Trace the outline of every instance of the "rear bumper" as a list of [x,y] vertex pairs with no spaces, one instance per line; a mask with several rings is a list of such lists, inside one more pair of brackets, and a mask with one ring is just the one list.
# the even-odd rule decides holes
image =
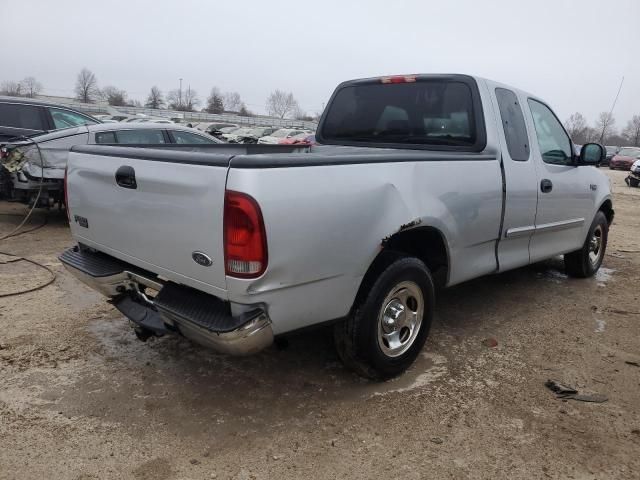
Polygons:
[[[130,319],[136,328],[160,335],[168,333],[179,333],[203,345],[220,352],[235,355],[247,355],[255,353],[270,345],[273,341],[271,322],[263,308],[248,306],[246,312],[235,316],[230,314],[230,304],[206,293],[170,282],[165,282],[152,273],[141,269],[99,252],[83,251],[76,247],[64,252],[59,258],[65,267],[77,278],[95,290],[110,298],[115,307]],[[148,288],[158,293],[153,297],[147,296]]]

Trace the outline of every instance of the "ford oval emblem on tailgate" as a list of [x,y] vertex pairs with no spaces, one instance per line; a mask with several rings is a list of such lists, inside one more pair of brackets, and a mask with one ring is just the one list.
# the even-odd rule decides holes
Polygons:
[[208,267],[212,265],[213,263],[212,259],[207,255],[202,252],[196,251],[192,253],[192,259],[197,263],[202,266]]

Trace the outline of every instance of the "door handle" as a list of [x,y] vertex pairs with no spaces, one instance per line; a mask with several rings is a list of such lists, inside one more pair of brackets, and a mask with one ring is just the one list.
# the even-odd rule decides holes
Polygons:
[[553,187],[551,180],[547,179],[542,179],[540,185],[541,192],[546,193],[548,193],[552,191]]
[[133,167],[124,165],[119,167],[116,172],[115,177],[116,183],[120,186],[124,188],[133,189],[137,189],[137,184],[135,176],[135,171]]

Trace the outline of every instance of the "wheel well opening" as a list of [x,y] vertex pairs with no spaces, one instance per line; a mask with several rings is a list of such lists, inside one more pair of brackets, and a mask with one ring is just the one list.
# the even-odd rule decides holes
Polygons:
[[607,219],[608,224],[611,225],[612,222],[614,217],[614,211],[613,209],[611,200],[606,200],[601,206],[599,210],[602,211]]
[[443,235],[437,229],[430,227],[421,227],[399,232],[384,240],[382,249],[378,254],[368,269],[362,281],[354,302],[353,307],[359,305],[379,275],[383,271],[400,256],[405,255],[413,256],[423,261],[430,271],[436,288],[442,288],[447,284],[449,273],[449,254]]
[[399,232],[386,239],[383,243],[384,248],[382,253],[387,252],[395,252],[409,255],[417,257],[425,263],[431,272],[434,281],[437,287],[443,287],[447,283],[449,271],[449,260],[447,247],[442,234],[437,229],[429,227],[423,227],[421,228],[415,228]]

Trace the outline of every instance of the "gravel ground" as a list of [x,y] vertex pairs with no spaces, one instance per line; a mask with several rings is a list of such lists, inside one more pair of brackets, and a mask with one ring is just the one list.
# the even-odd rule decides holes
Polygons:
[[[58,275],[52,286],[30,293],[0,299],[0,479],[211,479],[457,478],[564,479],[640,478],[640,312],[638,267],[640,263],[640,189],[629,189],[623,184],[624,172],[608,172],[614,182],[616,215],[603,268],[594,279],[576,280],[565,277],[560,259],[453,287],[440,293],[435,325],[419,360],[403,377],[384,383],[369,383],[344,370],[333,349],[328,329],[293,338],[287,349],[272,348],[252,358],[230,358],[213,353],[179,338],[153,339],[144,344],[136,340],[126,321],[105,300],[67,274],[55,257],[64,248],[73,244],[63,214],[38,212],[29,225],[47,224],[35,231],[1,242],[0,250],[30,257],[50,267]],[[0,263],[0,293],[8,293],[46,281],[49,273],[25,262]],[[606,404],[558,400],[543,384],[549,378],[577,387],[581,392],[607,394]],[[24,206],[1,203],[0,232],[6,233],[19,222]]]

